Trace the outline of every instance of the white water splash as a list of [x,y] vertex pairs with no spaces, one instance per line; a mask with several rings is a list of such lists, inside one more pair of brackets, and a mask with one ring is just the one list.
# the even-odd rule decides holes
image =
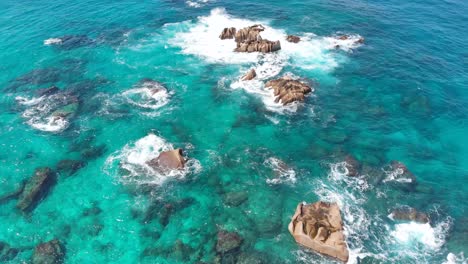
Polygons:
[[58,38],[50,38],[45,40],[44,41],[44,45],[57,45],[62,44],[62,39]]
[[126,91],[122,93],[122,96],[126,98],[127,102],[133,105],[143,108],[152,109],[154,110],[160,108],[165,105],[169,102],[169,94],[166,88],[159,84],[155,82],[145,82],[140,86]]
[[272,184],[277,185],[275,184],[289,183],[294,184],[296,181],[296,173],[293,169],[289,167],[282,161],[274,157],[270,157],[264,161],[264,165],[272,169],[275,175],[273,178],[269,178],[265,181],[269,184]]
[[[120,178],[118,179],[125,184],[133,183],[134,184],[149,184],[160,185],[170,178],[182,179],[189,173],[196,173],[200,172],[202,168],[198,160],[192,159],[188,160],[183,169],[170,170],[162,172],[154,169],[146,163],[149,161],[158,157],[161,152],[174,149],[172,145],[164,140],[164,139],[153,134],[149,134],[133,143],[126,144],[123,149],[111,155],[106,161],[105,167],[107,172]],[[123,169],[124,173],[120,173]]]

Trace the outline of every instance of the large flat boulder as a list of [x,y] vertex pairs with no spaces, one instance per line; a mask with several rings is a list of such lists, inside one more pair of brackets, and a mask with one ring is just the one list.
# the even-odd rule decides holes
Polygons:
[[288,228],[290,232],[293,236],[296,242],[319,253],[332,257],[344,262],[347,262],[349,257],[349,253],[343,232],[343,226],[339,206],[335,203],[328,203],[320,201],[312,204],[305,204],[301,203],[297,206],[296,211],[292,218]]
[[311,87],[297,80],[293,80],[291,77],[285,76],[275,80],[271,80],[266,83],[264,87],[274,90],[274,96],[276,97],[275,102],[279,102],[285,105],[298,101],[300,102],[305,99],[305,95],[313,91]]
[[179,169],[183,169],[186,161],[183,155],[183,150],[179,148],[180,149],[177,149],[161,152],[158,157],[147,162],[148,165],[155,169],[170,170]]
[[26,183],[18,199],[17,204],[17,208],[24,212],[32,210],[42,198],[46,195],[49,190],[55,183],[55,173],[49,168],[37,168],[34,174]]

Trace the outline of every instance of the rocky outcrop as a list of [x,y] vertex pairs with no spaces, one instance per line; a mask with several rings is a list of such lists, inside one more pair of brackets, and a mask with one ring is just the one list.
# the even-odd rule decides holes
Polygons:
[[292,218],[288,228],[290,232],[293,236],[296,242],[319,253],[347,262],[349,257],[349,253],[343,232],[343,226],[339,206],[335,203],[328,203],[320,201],[312,204],[304,204],[302,203],[297,206],[296,211]]
[[288,35],[286,38],[287,41],[289,42],[296,43],[300,42],[301,38],[300,40],[300,37],[293,35]]
[[48,242],[42,243],[36,246],[32,258],[32,264],[56,264],[63,263],[65,252],[64,248],[60,241],[55,239]]
[[217,235],[216,252],[222,254],[238,250],[243,240],[242,239],[236,232],[230,232],[222,230],[220,230]]
[[345,161],[346,175],[351,177],[358,176],[361,168],[361,164],[351,155],[347,155],[345,158]]
[[228,28],[224,28],[222,32],[219,37],[221,37],[219,38],[223,40],[226,39],[233,39],[236,33],[236,28],[232,27]]
[[268,88],[274,89],[274,96],[276,97],[275,102],[279,102],[285,105],[298,101],[300,102],[304,100],[305,95],[313,91],[311,87],[299,81],[298,81],[286,76],[279,79],[269,81],[264,85]]
[[183,150],[179,148],[179,149],[172,150],[161,152],[158,157],[147,162],[148,165],[155,169],[170,170],[179,169],[183,169],[186,161],[183,155]]
[[261,41],[252,41],[248,42],[238,43],[237,48],[233,51],[240,52],[257,52],[268,53],[277,51],[281,49],[281,45],[279,41],[259,40]]
[[255,69],[252,69],[248,72],[242,77],[242,81],[245,81],[254,79],[256,77],[256,73]]
[[420,212],[413,208],[409,207],[400,207],[402,208],[397,208],[392,211],[391,214],[391,218],[395,220],[402,221],[412,221],[420,223],[429,223],[429,217],[424,213]]
[[240,52],[261,52],[265,53],[274,52],[280,50],[281,46],[280,41],[275,41],[265,40],[260,36],[260,32],[264,31],[266,29],[261,25],[254,25],[236,31],[236,28],[225,28],[220,35],[220,39],[232,39],[234,35],[234,39],[236,43],[236,47],[233,51]]
[[26,183],[21,194],[19,196],[17,204],[17,208],[24,212],[32,210],[42,198],[46,195],[49,190],[55,183],[55,173],[51,169],[46,167],[37,169],[34,174]]

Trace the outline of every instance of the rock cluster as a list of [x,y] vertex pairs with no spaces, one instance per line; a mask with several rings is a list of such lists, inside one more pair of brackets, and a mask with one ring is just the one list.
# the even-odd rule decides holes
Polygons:
[[339,206],[335,203],[328,203],[320,201],[312,204],[304,204],[302,203],[297,206],[296,211],[292,218],[288,228],[296,241],[298,243],[319,253],[347,262],[349,257],[349,253],[343,232],[343,226]]
[[265,53],[274,52],[280,50],[281,46],[280,41],[272,41],[264,39],[260,36],[260,32],[264,31],[266,29],[261,25],[254,25],[238,30],[233,27],[228,28],[224,28],[219,37],[222,39],[231,39],[234,37],[236,43],[236,47],[233,51],[240,52],[260,52]]
[[305,84],[299,81],[293,79],[287,76],[274,80],[269,81],[264,85],[268,88],[274,89],[274,96],[276,97],[275,101],[276,103],[280,102],[284,105],[286,105],[296,101],[303,101],[306,94],[312,92],[312,88]]

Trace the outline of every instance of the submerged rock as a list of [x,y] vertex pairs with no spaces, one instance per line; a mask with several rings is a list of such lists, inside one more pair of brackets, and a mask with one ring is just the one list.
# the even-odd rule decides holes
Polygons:
[[90,45],[95,43],[96,42],[85,35],[66,35],[61,37],[57,38],[48,39],[44,41],[45,46],[46,45],[53,45],[59,47],[60,49],[69,50],[86,46]]
[[420,212],[413,208],[409,207],[404,207],[400,208],[397,208],[391,211],[391,216],[394,220],[405,221],[412,221],[420,223],[429,223],[430,220],[427,214]]
[[85,163],[81,161],[77,160],[71,160],[65,159],[67,160],[61,160],[57,165],[57,171],[63,173],[65,173],[69,175],[73,175],[77,171],[85,166]]
[[25,186],[22,192],[19,197],[17,204],[17,208],[24,212],[32,210],[42,198],[46,195],[49,190],[55,183],[55,173],[51,169],[46,167],[37,169],[32,177],[27,181]]
[[243,240],[236,232],[230,232],[222,230],[220,230],[217,235],[216,252],[222,254],[238,250]]
[[304,100],[305,95],[313,91],[313,89],[307,85],[299,81],[298,81],[286,76],[279,79],[268,81],[265,85],[265,87],[274,89],[274,96],[276,97],[275,102],[280,102],[284,105],[286,105],[293,102],[298,101],[300,102]]
[[242,81],[245,81],[254,79],[256,77],[256,73],[255,69],[252,69],[248,72],[242,77]]
[[224,203],[229,206],[238,206],[245,202],[248,198],[248,196],[247,192],[241,191],[239,192],[228,192],[224,197]]
[[287,41],[289,42],[296,43],[300,42],[301,38],[300,40],[300,37],[293,35],[288,35],[286,38]]
[[23,191],[24,187],[26,183],[24,180],[17,189],[7,193],[3,195],[0,195],[0,204],[8,201],[11,199],[17,198]]
[[183,169],[186,161],[183,155],[183,150],[179,148],[179,149],[172,150],[161,152],[158,157],[147,162],[148,165],[156,169],[161,169],[165,170],[170,169],[170,170],[177,169]]
[[361,168],[361,164],[351,155],[347,155],[345,158],[345,166],[347,171],[346,175],[351,177],[358,176]]
[[37,95],[40,96],[44,96],[44,95],[48,96],[58,92],[59,90],[60,89],[56,86],[51,86],[51,87],[39,89],[36,92]]
[[17,255],[19,251],[18,249],[14,248],[13,248],[7,243],[0,241],[0,262],[7,262],[13,260]]
[[59,240],[55,239],[48,242],[42,243],[36,246],[32,258],[32,264],[56,264],[63,263],[64,258],[65,254],[65,250],[63,246]]
[[413,173],[410,172],[406,166],[402,163],[398,161],[392,161],[389,166],[387,166],[384,170],[386,174],[386,178],[382,181],[392,183],[398,187],[400,187],[408,191],[413,191],[416,184],[416,178]]
[[336,258],[344,262],[347,262],[349,257],[349,253],[343,232],[343,226],[339,206],[335,203],[328,203],[320,201],[312,204],[305,204],[301,203],[297,206],[296,211],[292,218],[288,228],[290,232],[293,236],[296,242],[319,253]]
[[226,39],[233,39],[236,33],[236,28],[232,27],[228,28],[224,28],[222,32],[219,37],[221,37],[219,38],[223,40]]

